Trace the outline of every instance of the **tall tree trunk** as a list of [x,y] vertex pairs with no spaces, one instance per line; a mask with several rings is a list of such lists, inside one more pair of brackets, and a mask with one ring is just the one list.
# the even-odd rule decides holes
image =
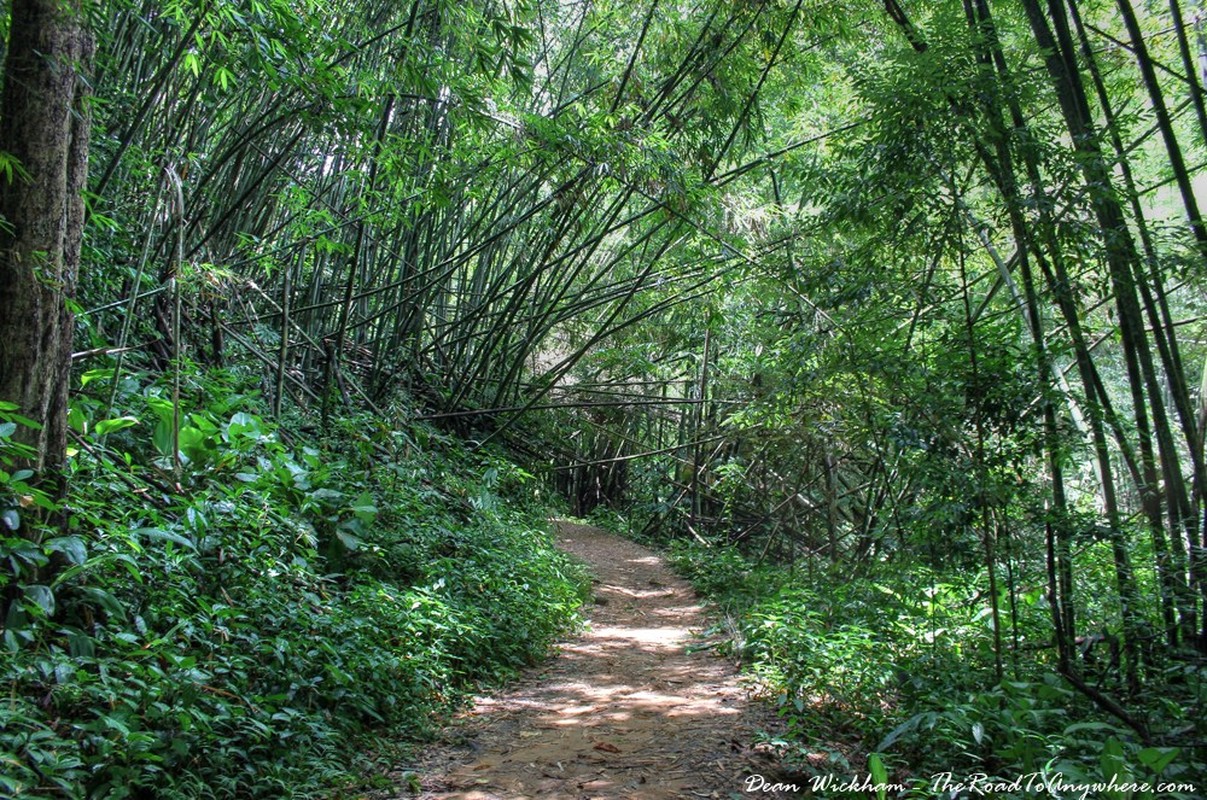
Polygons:
[[1138,257],[1121,204],[1113,188],[1109,169],[1100,149],[1083,83],[1075,61],[1073,43],[1063,8],[1057,0],[1048,0],[1051,28],[1037,0],[1024,0],[1023,4],[1037,42],[1046,54],[1045,61],[1069,133],[1080,156],[1081,169],[1090,193],[1091,205],[1103,237],[1103,246],[1115,302],[1142,464],[1141,499],[1153,530],[1154,547],[1165,547],[1157,463],[1153,443],[1153,426],[1168,434],[1168,422],[1157,382],[1137,293],[1136,272]]
[[[1138,68],[1142,76],[1157,123],[1169,157],[1169,162],[1179,189],[1190,227],[1202,254],[1207,254],[1207,229],[1201,216],[1191,183],[1191,177],[1182,154],[1182,150],[1173,126],[1173,122],[1164,99],[1164,94],[1157,77],[1139,21],[1129,0],[1116,0],[1116,5],[1128,31]],[[1071,14],[1079,14],[1075,2],[1069,4]]]
[[[1181,420],[1191,462],[1196,503],[1201,495],[1203,464],[1200,451],[1194,444],[1199,441],[1197,421],[1193,411],[1172,318],[1166,298],[1156,249],[1140,203],[1135,181],[1114,111],[1076,4],[1068,3],[1068,11],[1077,31],[1088,73],[1094,86],[1105,121],[1105,131],[1113,147],[1134,221],[1149,269],[1138,273],[1137,284],[1163,368],[1164,386],[1170,393]],[[1162,587],[1160,598],[1169,646],[1177,645],[1179,619],[1188,636],[1193,636],[1196,616],[1195,600],[1187,580],[1187,555],[1182,536],[1194,543],[1196,520],[1180,464],[1180,456],[1169,424],[1154,427],[1160,453],[1167,509],[1170,521],[1170,534],[1167,542],[1161,519],[1150,520],[1158,579]],[[1143,41],[1133,13],[1128,29],[1135,40]],[[1135,43],[1136,59],[1147,60],[1147,49]],[[1176,145],[1170,152],[1175,171],[1181,162],[1180,152],[1175,158]],[[1197,217],[1197,206],[1191,211],[1188,205],[1188,216]],[[1163,106],[1154,96],[1154,107]],[[1155,82],[1155,74],[1144,79]]]
[[86,184],[89,117],[86,82],[77,76],[90,65],[94,43],[83,25],[79,0],[13,0],[0,110],[0,151],[19,164],[10,181],[0,176],[0,399],[15,402],[25,415],[39,422],[42,429],[17,434],[36,449],[34,469],[56,471],[64,464],[66,444],[66,412],[74,320],[68,301],[74,295],[79,265],[84,214],[82,191]]
[[[1179,0],[1168,0],[1178,48],[1185,73],[1185,80],[1199,125],[1199,140],[1207,143],[1207,104],[1204,100],[1204,90],[1194,60],[1182,10]],[[1198,27],[1198,16],[1195,20],[1196,31]]]

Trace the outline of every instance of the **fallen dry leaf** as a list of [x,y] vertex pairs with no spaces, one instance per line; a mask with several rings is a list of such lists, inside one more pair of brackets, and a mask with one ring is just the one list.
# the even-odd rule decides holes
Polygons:
[[[767,760],[756,761],[744,742],[755,740],[753,730],[777,731],[775,713],[750,703],[730,661],[687,646],[692,632],[708,625],[690,590],[647,550],[593,528],[560,521],[562,546],[597,572],[594,595],[611,599],[607,604],[590,603],[584,610],[592,622],[578,637],[562,642],[559,658],[535,670],[496,696],[478,698],[477,710],[460,716],[460,739],[432,749],[422,757],[423,789],[412,800],[491,800],[550,797],[602,800],[691,800],[694,796],[722,798],[741,792],[745,770],[771,768]],[[404,795],[396,791],[370,795],[373,800],[400,800]],[[770,791],[757,800],[778,800],[789,795]],[[718,760],[732,769],[717,770]]]

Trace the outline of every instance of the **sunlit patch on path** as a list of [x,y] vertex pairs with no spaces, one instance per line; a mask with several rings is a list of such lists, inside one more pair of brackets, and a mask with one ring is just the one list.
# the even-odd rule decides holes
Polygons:
[[[480,698],[448,734],[448,743],[433,748],[424,756],[421,800],[518,800],[530,798],[727,798],[742,791],[747,774],[774,774],[769,756],[749,747],[755,731],[775,724],[766,711],[749,700],[729,662],[704,649],[690,647],[707,622],[688,584],[676,578],[653,552],[597,529],[567,522],[559,524],[560,546],[590,565],[596,577],[589,627],[579,636],[560,645],[558,658],[531,672],[502,695]],[[413,797],[401,782],[396,797]]]

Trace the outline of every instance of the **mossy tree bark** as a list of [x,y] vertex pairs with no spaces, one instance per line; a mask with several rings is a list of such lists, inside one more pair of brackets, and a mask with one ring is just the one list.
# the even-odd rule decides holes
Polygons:
[[54,472],[65,459],[67,399],[74,319],[70,304],[76,286],[84,221],[83,190],[86,184],[89,123],[86,82],[79,77],[90,65],[94,44],[83,23],[80,0],[13,0],[0,110],[0,151],[17,164],[10,177],[0,177],[0,396],[18,404],[23,414],[39,422],[42,429],[21,434],[37,451],[32,468]]

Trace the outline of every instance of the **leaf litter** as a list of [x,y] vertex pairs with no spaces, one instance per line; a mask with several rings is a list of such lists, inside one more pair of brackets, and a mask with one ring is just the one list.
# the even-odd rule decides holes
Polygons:
[[778,773],[774,752],[755,744],[760,731],[774,732],[778,722],[772,711],[755,700],[739,678],[735,665],[699,640],[709,623],[690,586],[672,573],[655,552],[592,526],[560,521],[558,525],[559,546],[588,565],[594,575],[594,602],[584,609],[589,621],[582,633],[559,644],[556,655],[497,694],[476,698],[473,708],[458,717],[439,742],[420,754],[417,784],[400,776],[391,798],[426,800],[526,800],[530,798],[570,798],[585,800],[760,797],[771,798],[796,796],[772,791],[744,793],[747,776],[762,775],[767,784],[791,782]]

